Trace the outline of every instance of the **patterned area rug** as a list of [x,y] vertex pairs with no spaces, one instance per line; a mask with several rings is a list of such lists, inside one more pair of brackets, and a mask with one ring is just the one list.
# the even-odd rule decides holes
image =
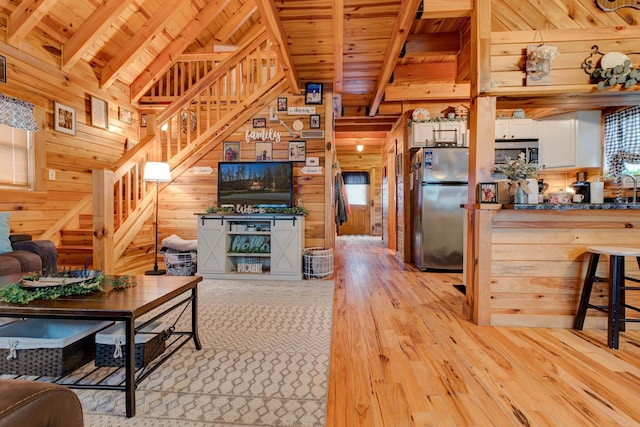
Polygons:
[[326,280],[244,282],[238,281],[204,280],[199,286],[199,333],[203,349],[197,352],[191,341],[139,385],[136,392],[136,416],[127,420],[125,416],[124,392],[75,389],[83,404],[86,427],[139,426],[167,427],[216,426],[325,426],[334,282]]

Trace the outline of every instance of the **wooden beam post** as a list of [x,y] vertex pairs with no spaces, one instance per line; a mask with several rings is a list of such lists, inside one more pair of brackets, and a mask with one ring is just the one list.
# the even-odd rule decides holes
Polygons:
[[113,209],[114,203],[113,188],[114,182],[113,171],[101,169],[93,169],[93,187],[94,191],[93,204],[93,268],[102,271],[106,274],[110,274],[114,273],[114,219]]

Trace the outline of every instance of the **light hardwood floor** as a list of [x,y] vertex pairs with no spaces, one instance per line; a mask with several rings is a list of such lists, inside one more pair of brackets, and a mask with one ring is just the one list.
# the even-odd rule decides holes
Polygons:
[[584,330],[483,327],[475,326],[461,315],[463,296],[452,285],[460,282],[461,274],[420,272],[397,261],[378,238],[338,237],[334,258],[336,286],[327,421],[328,427],[390,426],[640,426],[640,331],[621,333],[620,350],[607,349],[605,330]]

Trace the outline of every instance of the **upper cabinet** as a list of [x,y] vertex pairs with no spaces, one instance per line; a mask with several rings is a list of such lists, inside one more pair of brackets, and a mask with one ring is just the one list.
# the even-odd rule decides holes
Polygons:
[[534,139],[539,137],[538,122],[531,119],[497,119],[495,122],[495,139]]
[[431,147],[438,146],[438,143],[453,144],[460,146],[467,146],[467,121],[463,120],[446,120],[447,121],[412,122],[408,129],[408,134],[409,148]]
[[540,121],[540,140],[539,157],[542,168],[589,167],[601,167],[602,163],[601,122],[601,111],[578,111],[548,118]]

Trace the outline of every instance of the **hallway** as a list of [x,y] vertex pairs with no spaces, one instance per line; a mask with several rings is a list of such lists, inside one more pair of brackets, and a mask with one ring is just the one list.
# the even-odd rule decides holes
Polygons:
[[347,236],[337,238],[334,276],[336,283],[327,426],[338,427],[375,426],[499,426],[640,425],[640,409],[634,400],[640,393],[640,331],[621,333],[620,351],[607,349],[605,330],[586,330],[579,333],[566,329],[479,327],[463,318],[461,309],[464,297],[453,286],[461,281],[460,273],[425,273],[398,262],[379,237]]

